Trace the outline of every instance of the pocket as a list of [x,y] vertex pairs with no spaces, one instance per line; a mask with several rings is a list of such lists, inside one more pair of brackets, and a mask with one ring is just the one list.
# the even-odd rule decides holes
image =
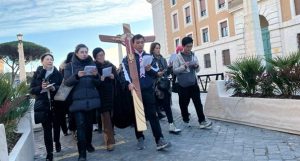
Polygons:
[[47,120],[48,114],[47,112],[34,112],[34,118],[35,124],[43,123]]

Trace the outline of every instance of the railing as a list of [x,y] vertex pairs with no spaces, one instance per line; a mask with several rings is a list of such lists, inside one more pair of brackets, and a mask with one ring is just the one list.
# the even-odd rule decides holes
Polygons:
[[[200,83],[201,87],[200,92],[203,93],[207,93],[207,86],[210,81],[211,81],[211,77],[215,76],[215,80],[219,80],[219,75],[221,78],[220,80],[224,80],[224,73],[217,73],[215,74],[211,74],[197,75],[198,79],[198,80]],[[206,80],[201,80],[204,78]]]

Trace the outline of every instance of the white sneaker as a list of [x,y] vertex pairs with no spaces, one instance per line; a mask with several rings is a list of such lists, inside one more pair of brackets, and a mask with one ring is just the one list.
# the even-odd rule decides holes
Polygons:
[[169,132],[172,133],[177,134],[181,132],[181,129],[176,128],[175,124],[174,123],[170,123],[169,126]]
[[204,128],[211,129],[212,125],[212,122],[208,120],[206,120],[202,121],[199,125],[199,126],[202,130]]
[[93,131],[98,131],[98,127],[97,124],[93,124]]

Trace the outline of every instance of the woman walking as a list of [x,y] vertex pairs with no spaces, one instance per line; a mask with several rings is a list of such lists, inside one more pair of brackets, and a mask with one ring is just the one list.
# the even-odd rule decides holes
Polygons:
[[[113,131],[113,127],[111,119],[111,115],[114,104],[115,86],[116,83],[115,80],[117,76],[116,67],[110,62],[105,60],[105,53],[103,49],[101,48],[95,48],[93,51],[93,56],[95,60],[96,65],[99,72],[101,83],[99,89],[100,96],[101,100],[101,108],[98,110],[101,116],[103,131],[103,135],[105,144],[108,151],[112,151],[113,150],[115,141]],[[107,76],[103,75],[103,70],[107,70],[105,69],[111,69],[111,73]]]
[[35,95],[35,102],[34,106],[35,118],[35,123],[42,123],[44,134],[44,140],[47,152],[46,161],[53,161],[53,148],[52,129],[54,129],[54,140],[57,153],[61,151],[60,136],[60,125],[57,118],[56,118],[58,114],[56,108],[57,108],[54,101],[54,97],[62,81],[62,76],[58,70],[53,65],[54,57],[50,54],[45,54],[41,56],[41,60],[42,66],[39,66],[33,76],[33,79],[30,85],[30,93]]
[[72,93],[72,103],[69,109],[74,115],[76,123],[77,133],[77,143],[79,155],[78,161],[86,161],[86,151],[94,153],[95,149],[92,145],[92,132],[93,128],[92,119],[94,114],[92,110],[100,107],[100,97],[97,88],[100,83],[96,66],[92,59],[88,54],[88,48],[85,44],[80,44],[76,46],[75,53],[70,64],[67,65],[64,71],[64,84],[67,86],[73,86]]

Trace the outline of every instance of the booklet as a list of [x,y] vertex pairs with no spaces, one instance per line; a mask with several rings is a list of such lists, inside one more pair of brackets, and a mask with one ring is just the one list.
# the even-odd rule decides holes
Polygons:
[[145,56],[143,56],[143,63],[142,63],[144,67],[152,63],[153,59],[153,56],[147,55]]
[[108,68],[103,68],[102,71],[102,76],[107,77],[109,77],[111,75],[112,71],[112,67],[106,67]]
[[96,68],[96,66],[85,66],[84,69],[85,74],[88,75],[92,75],[92,73]]

